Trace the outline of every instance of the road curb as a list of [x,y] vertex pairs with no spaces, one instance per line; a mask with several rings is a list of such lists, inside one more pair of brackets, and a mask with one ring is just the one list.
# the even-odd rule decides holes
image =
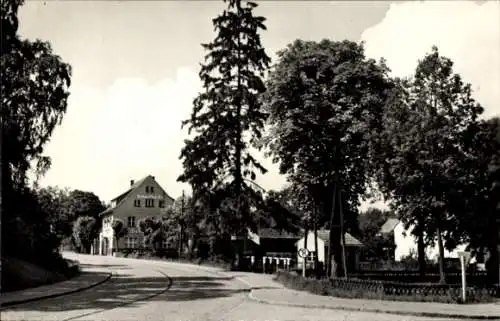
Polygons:
[[347,307],[343,306],[312,305],[308,304],[302,304],[270,300],[257,298],[252,291],[249,294],[249,298],[253,301],[264,304],[293,307],[316,309],[322,309],[339,310],[361,312],[382,313],[398,315],[423,317],[438,318],[464,319],[483,320],[499,320],[500,316],[469,315],[452,314],[428,312],[421,312],[401,311],[378,309],[360,307],[360,308]]
[[60,296],[67,295],[87,290],[102,284],[108,281],[112,277],[113,273],[107,273],[106,277],[101,280],[94,282],[89,285],[74,289],[57,293],[45,295],[35,297],[26,299],[8,301],[1,304],[1,308],[36,301],[44,299],[54,298]]

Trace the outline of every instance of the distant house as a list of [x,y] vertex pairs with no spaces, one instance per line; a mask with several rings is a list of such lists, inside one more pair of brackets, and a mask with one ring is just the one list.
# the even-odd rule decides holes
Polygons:
[[296,250],[295,244],[300,237],[299,235],[271,228],[260,228],[256,234],[249,231],[249,238],[255,246],[253,253],[254,253],[261,257],[264,256],[275,257],[292,258],[295,256]]
[[98,255],[110,255],[113,249],[116,249],[116,241],[112,227],[113,221],[117,219],[121,219],[127,228],[128,234],[123,238],[119,240],[118,248],[138,248],[143,246],[143,234],[138,227],[138,221],[142,218],[155,216],[159,216],[164,209],[173,204],[174,199],[168,195],[155,179],[154,176],[150,175],[136,182],[133,180],[130,181],[130,186],[127,190],[111,200],[111,206],[99,214],[103,219],[102,229],[99,235]]
[[[378,235],[393,238],[395,246],[393,259],[397,262],[417,252],[417,239],[411,233],[413,227],[411,226],[407,229],[404,228],[404,224],[397,218],[389,218],[382,226]],[[426,248],[426,255],[429,260],[437,260],[439,253],[437,245],[435,246]],[[445,249],[445,258],[458,258],[458,251],[464,251],[467,245],[461,245],[451,252]]]
[[[318,262],[325,264],[325,259],[328,253],[328,249],[330,230],[317,230],[318,242],[318,250],[314,248],[315,244],[314,239],[314,232],[310,231],[307,236],[307,248],[309,251],[309,256],[307,261],[313,261],[316,254],[318,257]],[[350,270],[357,269],[359,265],[360,251],[364,244],[348,233],[345,233],[346,251],[346,258],[347,268]],[[298,250],[305,247],[305,235],[296,242],[296,250],[297,252],[296,257],[299,267],[301,267],[303,263],[303,259],[298,256]]]

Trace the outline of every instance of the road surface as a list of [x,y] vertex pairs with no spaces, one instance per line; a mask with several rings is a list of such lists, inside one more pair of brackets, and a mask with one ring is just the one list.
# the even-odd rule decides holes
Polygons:
[[97,271],[105,269],[113,271],[114,275],[109,281],[88,290],[74,294],[17,305],[1,311],[1,320],[72,321],[214,321],[302,321],[367,320],[374,321],[391,320],[395,321],[406,320],[422,321],[423,320],[446,320],[384,314],[275,306],[257,303],[249,299],[246,285],[236,279],[211,273],[192,267],[158,261],[152,261],[96,256],[75,256],[75,258],[88,268]]

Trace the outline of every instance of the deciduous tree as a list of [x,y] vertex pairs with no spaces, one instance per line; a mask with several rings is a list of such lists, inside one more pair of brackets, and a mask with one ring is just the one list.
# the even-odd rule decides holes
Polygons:
[[[2,71],[0,77],[1,104],[0,111],[2,146],[1,168],[2,186],[2,232],[3,243],[2,254],[22,255],[15,249],[15,244],[26,243],[21,238],[29,237],[37,247],[23,248],[24,254],[29,257],[43,256],[48,252],[52,253],[54,249],[40,250],[40,246],[57,246],[38,237],[50,233],[49,224],[45,224],[44,231],[40,231],[42,225],[39,214],[27,199],[35,197],[27,187],[27,171],[35,164],[35,173],[40,176],[50,166],[50,159],[43,155],[44,148],[54,129],[61,121],[66,109],[69,93],[68,88],[70,84],[71,68],[54,53],[49,43],[40,40],[32,41],[21,39],[17,33],[18,27],[18,10],[24,1],[14,0],[1,1],[0,10],[2,28],[0,66]],[[25,235],[31,228],[38,229],[40,233],[27,236]],[[35,221],[38,227],[34,227]]]
[[457,225],[457,218],[462,213],[453,210],[451,206],[453,199],[456,195],[457,181],[463,178],[469,180],[463,176],[462,160],[467,157],[464,151],[465,142],[477,126],[477,118],[483,109],[473,99],[470,85],[464,83],[459,75],[453,72],[453,61],[440,55],[437,48],[433,47],[432,52],[426,55],[418,64],[414,78],[407,83],[401,82],[400,91],[388,105],[384,149],[375,163],[379,164],[382,172],[381,185],[397,210],[400,217],[406,224],[415,224],[419,232],[425,235],[427,243],[433,243],[436,239],[439,251],[440,281],[445,283],[444,266],[444,246],[451,250],[457,245],[460,235]]
[[[335,184],[343,191],[342,205],[346,210],[358,208],[359,198],[365,191],[368,180],[368,164],[371,153],[371,133],[379,127],[387,90],[392,86],[385,66],[365,57],[363,46],[349,41],[336,42],[327,40],[316,42],[296,40],[285,49],[278,53],[279,61],[273,68],[267,84],[268,90],[264,95],[265,110],[269,115],[270,131],[263,142],[275,162],[279,162],[280,172],[289,176],[290,179],[306,186],[320,210],[321,218],[325,221],[332,209],[332,197]],[[336,212],[334,223],[329,226],[331,230],[330,245],[338,266],[342,267],[341,246],[340,218]],[[336,275],[343,275],[343,269],[338,269]]]
[[119,250],[119,240],[123,238],[128,232],[128,230],[124,222],[120,219],[114,219],[112,224],[112,228],[114,233],[116,244],[115,248],[117,253]]
[[73,238],[77,247],[81,253],[90,253],[90,248],[93,240],[97,237],[96,220],[94,217],[86,216],[79,216],[75,222],[73,228]]

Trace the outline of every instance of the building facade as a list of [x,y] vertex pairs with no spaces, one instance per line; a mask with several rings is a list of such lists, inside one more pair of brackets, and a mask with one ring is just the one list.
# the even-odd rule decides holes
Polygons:
[[[411,234],[413,227],[412,225],[406,230],[404,224],[398,219],[393,218],[389,218],[380,229],[379,235],[383,235],[387,237],[393,238],[395,247],[393,257],[396,262],[399,262],[405,258],[414,255],[416,255],[418,246],[416,237]],[[425,250],[427,259],[431,261],[437,261],[439,254],[437,244],[433,246],[427,246]],[[467,244],[462,244],[452,251],[445,249],[444,254],[445,258],[450,258],[454,259],[458,258],[458,252],[463,251],[467,248]]]
[[[317,230],[317,242],[318,248],[315,250],[315,245],[314,232],[310,230],[307,236],[307,249],[309,253],[309,257],[307,257],[306,261],[308,265],[313,263],[316,255],[318,257],[318,261],[324,266],[328,250],[330,230]],[[350,270],[357,270],[360,262],[360,252],[363,246],[361,242],[350,234],[345,232],[346,258],[347,268]],[[305,248],[305,236],[296,241],[297,253],[297,259],[298,267],[301,268],[304,260],[298,256],[299,249]]]
[[[111,206],[99,214],[103,220],[102,229],[99,235],[98,255],[110,255],[117,249],[130,248],[128,249],[138,248],[143,246],[143,233],[139,230],[138,223],[140,219],[147,217],[160,216],[165,209],[173,204],[174,199],[167,194],[163,188],[159,185],[154,176],[148,175],[148,176],[136,182],[131,179],[129,188],[124,192],[111,200]],[[127,230],[127,235],[117,241],[114,235],[113,222],[117,219],[122,220]]]

